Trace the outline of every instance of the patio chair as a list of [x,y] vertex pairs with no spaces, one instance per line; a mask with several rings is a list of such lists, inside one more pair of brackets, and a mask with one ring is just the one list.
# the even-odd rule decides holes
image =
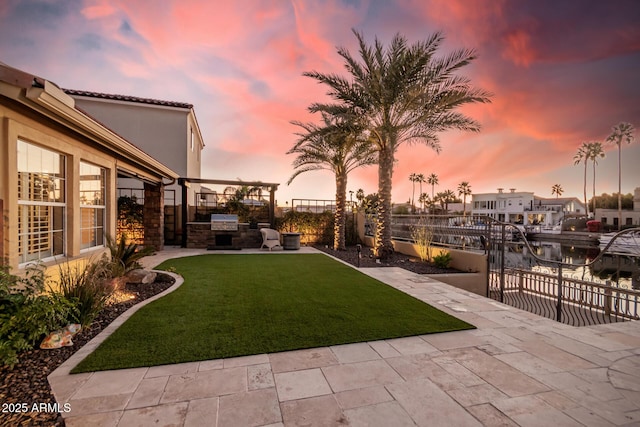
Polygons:
[[261,248],[266,247],[271,251],[274,247],[278,247],[282,248],[280,241],[280,233],[275,230],[267,228],[261,228],[260,231],[262,235],[263,239],[262,243]]

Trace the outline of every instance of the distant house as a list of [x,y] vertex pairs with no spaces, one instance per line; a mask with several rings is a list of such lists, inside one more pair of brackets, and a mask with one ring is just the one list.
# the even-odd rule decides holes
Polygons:
[[122,176],[133,176],[140,180],[146,202],[144,210],[145,243],[161,249],[164,243],[163,231],[156,226],[163,221],[163,191],[165,182],[173,182],[179,174],[94,118],[85,111],[78,108],[75,100],[53,83],[45,79],[0,63],[0,211],[0,249],[1,263],[17,270],[36,260],[51,264],[94,256],[105,250],[105,235],[116,235],[117,201],[116,182]]
[[584,215],[586,211],[583,203],[578,198],[543,198],[535,196],[533,192],[518,192],[511,188],[508,193],[499,188],[497,193],[472,194],[471,207],[473,215],[486,215],[502,222],[525,225],[537,224],[544,225],[557,225],[566,215]]
[[[178,173],[180,177],[201,178],[201,154],[204,147],[204,143],[195,113],[193,105],[188,103],[143,98],[125,95],[117,95],[77,90],[65,89],[66,93],[74,98],[77,107],[86,112],[148,154]],[[180,224],[181,187],[176,183],[166,186],[164,195],[166,208],[165,229],[166,242],[172,244],[179,240]],[[119,195],[140,197],[142,186],[139,180],[123,178],[118,178]],[[192,184],[187,192],[187,206],[199,205],[202,191],[199,184]]]
[[[640,226],[640,186],[634,189],[633,204],[633,210],[622,210],[622,227]],[[596,208],[595,219],[600,220],[604,224],[613,225],[617,230],[619,221],[617,209],[608,209]]]

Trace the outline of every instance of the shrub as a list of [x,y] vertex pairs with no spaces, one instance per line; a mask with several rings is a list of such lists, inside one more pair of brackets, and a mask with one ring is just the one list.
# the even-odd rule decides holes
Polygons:
[[48,295],[43,293],[45,284],[44,273],[44,267],[37,265],[28,266],[23,277],[18,277],[10,274],[8,268],[0,266],[0,364],[13,366],[18,360],[18,353],[33,348],[40,339],[50,332],[60,328],[67,324],[69,318],[75,315],[76,310],[73,304],[63,296],[58,294],[52,294]]
[[418,223],[410,227],[411,237],[416,245],[416,249],[421,261],[431,261],[432,249],[431,245],[434,237],[434,229],[429,218],[424,217],[420,217]]
[[84,327],[89,326],[98,313],[102,310],[115,289],[112,283],[112,271],[111,262],[105,257],[97,262],[91,262],[86,265],[76,265],[72,267],[68,264],[59,268],[59,273],[58,292],[65,298],[73,303],[76,308],[72,318],[75,323],[79,323]]
[[155,250],[151,247],[141,248],[135,243],[127,243],[126,235],[122,234],[118,242],[109,236],[106,236],[107,244],[111,254],[112,269],[112,273],[114,277],[123,275],[129,271],[140,267],[139,260],[145,256],[152,254]]
[[450,263],[451,263],[452,258],[450,253],[446,252],[447,253],[443,252],[433,257],[433,261],[436,266],[440,268],[448,268]]
[[330,211],[326,211],[321,213],[301,212],[292,210],[285,213],[282,218],[278,218],[276,224],[276,229],[280,232],[297,232],[302,234],[301,241],[304,244],[314,243],[333,244],[334,214]]

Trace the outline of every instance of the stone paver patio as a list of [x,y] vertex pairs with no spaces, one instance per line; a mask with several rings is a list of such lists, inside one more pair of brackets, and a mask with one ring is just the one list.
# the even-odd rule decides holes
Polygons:
[[[557,323],[398,268],[361,269],[361,271],[476,326],[476,330],[445,333],[261,355],[151,367],[70,375],[69,371],[124,320],[120,319],[50,375],[49,380],[58,403],[69,403],[72,411],[64,414],[67,426],[343,426],[478,426],[482,425],[521,426],[640,426],[640,324],[632,322],[577,328]],[[204,252],[172,249],[145,260],[148,265],[157,265],[162,259]],[[314,252],[307,247],[300,252]]]

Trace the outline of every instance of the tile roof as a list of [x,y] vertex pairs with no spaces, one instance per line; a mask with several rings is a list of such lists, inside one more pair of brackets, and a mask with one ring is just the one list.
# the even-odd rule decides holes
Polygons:
[[63,89],[64,92],[71,96],[79,96],[96,98],[114,100],[147,104],[183,108],[189,109],[194,107],[192,104],[181,102],[169,101],[138,97],[127,95],[109,94],[87,91],[68,89]]

